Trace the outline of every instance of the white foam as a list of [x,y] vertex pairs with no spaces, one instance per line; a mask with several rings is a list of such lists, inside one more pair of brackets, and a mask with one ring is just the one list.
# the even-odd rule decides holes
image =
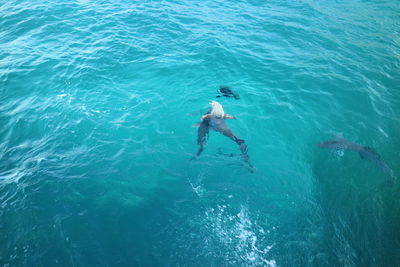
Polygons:
[[229,252],[224,256],[228,264],[241,265],[241,264],[253,266],[255,265],[268,266],[277,266],[275,260],[268,258],[268,254],[274,245],[270,244],[266,244],[268,236],[265,233],[270,231],[265,231],[262,227],[258,226],[256,222],[251,220],[248,210],[245,206],[241,207],[239,212],[235,215],[231,215],[231,208],[226,205],[219,205],[215,208],[210,208],[206,210],[206,226],[209,231],[211,231],[211,235],[215,236],[222,247]]

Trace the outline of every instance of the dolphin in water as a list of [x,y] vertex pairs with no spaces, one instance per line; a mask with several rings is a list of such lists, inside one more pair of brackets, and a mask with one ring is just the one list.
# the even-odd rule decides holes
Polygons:
[[[223,96],[224,96],[228,98],[228,97],[232,97],[236,99],[237,101],[240,98],[238,94],[234,93],[229,86],[220,86],[219,91],[222,95]],[[216,97],[221,97],[221,95],[217,95]]]
[[201,121],[198,129],[198,136],[197,141],[199,148],[196,157],[198,157],[202,152],[206,143],[207,138],[210,128],[216,131],[221,133],[232,140],[237,143],[240,149],[245,162],[249,165],[251,172],[254,172],[254,167],[250,162],[249,157],[247,154],[247,147],[244,140],[240,139],[228,126],[225,122],[225,119],[236,119],[233,115],[225,114],[222,105],[215,101],[210,102],[211,108],[206,114],[201,117]]
[[317,144],[318,147],[323,148],[327,148],[339,150],[352,150],[357,151],[362,159],[366,159],[371,161],[375,163],[383,172],[389,175],[394,178],[395,178],[393,170],[383,161],[379,154],[378,154],[371,148],[367,146],[361,146],[355,143],[350,142],[343,137],[339,135],[333,140],[326,141],[321,143]]

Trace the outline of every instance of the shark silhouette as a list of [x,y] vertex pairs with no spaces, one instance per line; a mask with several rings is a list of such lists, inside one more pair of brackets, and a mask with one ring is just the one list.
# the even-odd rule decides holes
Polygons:
[[323,148],[327,148],[339,150],[352,150],[357,151],[362,159],[366,159],[371,161],[375,163],[383,172],[389,175],[394,178],[394,173],[392,169],[382,160],[381,156],[377,153],[371,148],[367,146],[361,146],[355,143],[346,140],[343,136],[339,135],[333,140],[327,141],[317,144],[318,147]]

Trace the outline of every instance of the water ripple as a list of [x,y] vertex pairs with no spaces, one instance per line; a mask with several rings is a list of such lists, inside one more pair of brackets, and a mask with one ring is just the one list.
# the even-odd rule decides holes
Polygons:
[[[87,1],[64,2],[48,0],[43,2],[9,1],[0,5],[0,178],[0,264],[5,266],[66,264],[73,265],[113,264],[126,265],[202,265],[202,259],[210,265],[274,266],[278,265],[395,265],[400,261],[394,248],[399,247],[399,235],[395,235],[399,220],[398,183],[387,189],[387,177],[367,161],[360,160],[355,153],[332,153],[316,149],[316,143],[331,139],[340,132],[361,146],[371,146],[396,174],[400,172],[398,164],[400,97],[398,69],[400,65],[399,8],[393,1],[369,2],[356,1],[331,3],[308,0],[285,3],[278,1],[163,1],[159,2]],[[215,98],[219,85],[228,85],[240,95],[240,101],[218,97],[226,112],[238,118],[227,123],[237,135],[245,140],[257,172],[251,176],[243,166],[235,143],[212,131],[205,149],[200,159],[189,161],[197,149],[195,128],[191,127],[208,108],[208,102]],[[195,185],[187,177],[197,177],[200,181]]]

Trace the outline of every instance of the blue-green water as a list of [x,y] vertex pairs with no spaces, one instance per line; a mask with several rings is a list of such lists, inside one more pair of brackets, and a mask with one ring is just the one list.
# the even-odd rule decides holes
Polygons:
[[[207,1],[2,1],[0,8],[0,265],[5,266],[394,266],[400,265],[400,190],[398,179],[400,149],[400,6],[398,1]],[[218,98],[226,112],[238,118],[227,122],[240,138],[246,140],[250,160],[257,170],[254,174],[249,172],[235,143],[216,132],[211,132],[205,150],[197,160],[189,160],[197,151],[197,130],[194,126],[215,96],[220,85],[229,85],[241,98]],[[338,151],[318,148],[316,144],[333,138],[339,133],[354,143],[373,148],[393,171],[395,178],[386,174],[372,160],[362,160],[355,151]]]

